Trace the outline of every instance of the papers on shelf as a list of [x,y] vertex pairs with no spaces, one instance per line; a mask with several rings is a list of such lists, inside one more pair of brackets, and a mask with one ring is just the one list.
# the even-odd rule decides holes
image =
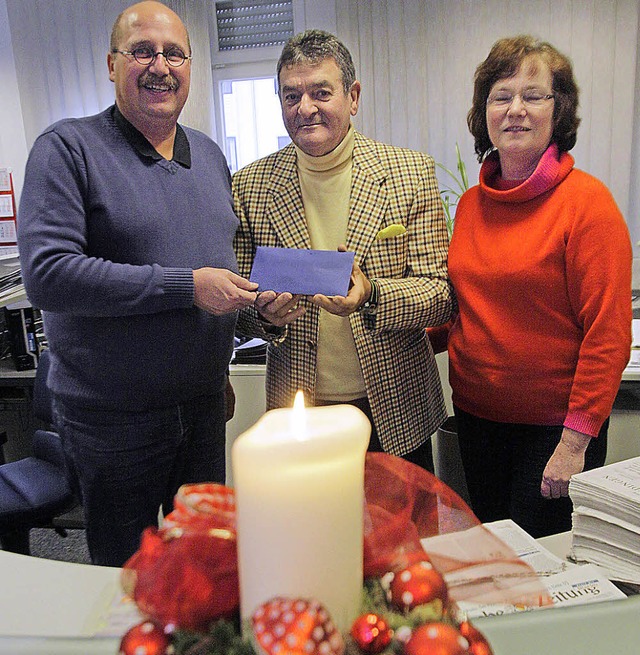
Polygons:
[[[553,602],[548,608],[605,601],[625,598],[625,594],[609,581],[597,567],[590,565],[577,565],[557,557],[543,546],[510,519],[484,524],[490,531],[504,542],[541,577]],[[482,603],[458,601],[458,609],[469,618],[483,617],[546,608],[498,603]],[[456,552],[454,556],[459,557],[464,554],[464,533],[454,533],[445,536],[455,539],[450,545]],[[422,540],[423,545],[429,553],[433,550],[433,540],[440,540],[443,535]],[[444,576],[447,583],[455,572]]]
[[[15,221],[4,221],[0,223],[0,242],[4,243],[8,241],[16,242]],[[11,195],[0,195],[0,218],[11,218],[15,216],[13,205],[13,200]]]
[[572,553],[576,560],[595,563],[604,570],[611,579],[636,585],[640,584],[640,456],[572,476],[568,490],[574,506],[572,537]]
[[2,167],[0,170],[0,192],[12,192],[11,176],[12,168]]
[[22,281],[19,259],[16,248],[16,252],[6,252],[2,251],[0,255],[0,306],[19,300],[25,297],[24,287]]

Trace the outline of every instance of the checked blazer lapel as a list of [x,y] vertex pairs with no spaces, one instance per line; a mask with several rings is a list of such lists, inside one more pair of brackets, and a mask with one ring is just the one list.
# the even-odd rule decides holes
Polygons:
[[384,227],[383,223],[388,204],[387,191],[384,185],[386,173],[375,150],[365,137],[356,132],[356,138],[353,155],[352,183],[347,240],[347,249],[356,253],[356,261],[363,262],[378,232]]
[[305,220],[303,204],[297,171],[295,149],[292,144],[284,148],[280,153],[271,175],[267,191],[270,197],[265,210],[265,217],[272,225],[283,246],[288,248],[311,249],[310,238]]

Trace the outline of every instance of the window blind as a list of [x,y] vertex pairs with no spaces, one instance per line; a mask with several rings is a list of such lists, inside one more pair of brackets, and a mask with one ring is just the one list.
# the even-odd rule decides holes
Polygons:
[[219,51],[227,51],[262,47],[283,45],[293,34],[293,13],[292,0],[226,0],[215,3]]

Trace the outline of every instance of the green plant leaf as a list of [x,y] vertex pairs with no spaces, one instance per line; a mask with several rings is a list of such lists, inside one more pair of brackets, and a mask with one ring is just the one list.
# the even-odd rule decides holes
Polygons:
[[449,178],[441,189],[440,194],[445,216],[449,237],[451,237],[453,231],[455,214],[455,208],[463,193],[469,188],[469,184],[466,166],[462,157],[457,141],[455,145],[456,153],[456,173],[439,162],[435,164],[440,170],[444,171]]

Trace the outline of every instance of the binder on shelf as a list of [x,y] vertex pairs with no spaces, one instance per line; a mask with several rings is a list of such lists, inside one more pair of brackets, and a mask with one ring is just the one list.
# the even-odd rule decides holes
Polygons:
[[28,301],[24,301],[4,306],[5,323],[10,339],[11,354],[16,370],[21,371],[36,369],[39,355],[39,345],[36,336],[36,331],[33,308]]

